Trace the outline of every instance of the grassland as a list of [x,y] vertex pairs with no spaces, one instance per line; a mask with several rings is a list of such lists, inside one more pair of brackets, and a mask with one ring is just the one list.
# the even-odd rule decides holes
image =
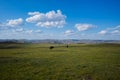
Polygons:
[[[68,48],[66,48],[64,44],[17,44],[3,43],[5,44],[0,44],[0,80],[120,80],[120,44],[70,44]],[[55,48],[51,50],[48,47],[52,45],[56,47]]]

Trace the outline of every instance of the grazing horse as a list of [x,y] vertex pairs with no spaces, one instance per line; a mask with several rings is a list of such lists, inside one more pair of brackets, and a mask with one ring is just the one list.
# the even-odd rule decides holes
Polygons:
[[53,49],[54,47],[55,46],[50,46],[49,49]]
[[66,47],[68,48],[68,44]]

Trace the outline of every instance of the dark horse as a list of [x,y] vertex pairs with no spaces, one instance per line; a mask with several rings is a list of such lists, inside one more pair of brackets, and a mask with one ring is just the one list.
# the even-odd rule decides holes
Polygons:
[[55,46],[50,46],[49,49],[53,49],[54,47]]
[[66,47],[68,48],[68,44]]

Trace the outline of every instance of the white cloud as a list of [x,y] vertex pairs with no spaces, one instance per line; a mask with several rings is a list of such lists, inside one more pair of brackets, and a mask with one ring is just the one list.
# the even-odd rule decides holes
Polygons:
[[70,35],[74,34],[74,31],[72,30],[67,30],[63,33],[66,35]]
[[9,20],[8,19],[6,23],[0,23],[0,27],[6,28],[4,27],[15,27],[23,25],[23,19],[21,18],[17,18],[19,19],[13,19]]
[[120,31],[119,30],[115,30],[110,33],[116,34],[120,33]]
[[32,30],[26,30],[23,32],[30,34],[34,31]]
[[36,24],[37,26],[46,27],[62,27],[64,23],[65,25],[65,22],[63,21],[47,21],[45,22],[39,22]]
[[16,32],[24,32],[24,29],[22,28],[16,28],[18,29],[14,29],[11,31]]
[[103,30],[99,32],[100,35],[104,35],[107,34],[107,30]]
[[18,26],[23,25],[23,19],[21,18],[17,18],[19,19],[12,19],[7,21],[6,26],[14,27]]
[[103,35],[107,34],[112,35],[120,35],[120,25],[117,26],[112,28],[108,28],[99,32],[99,34]]
[[32,34],[37,33],[42,33],[42,30],[34,30],[30,29],[32,30],[20,28],[15,28],[17,29],[13,29],[11,30],[15,33],[21,33],[19,34],[24,33],[29,33],[27,34],[34,33]]
[[39,15],[39,12],[30,12],[27,14],[32,16],[35,15]]
[[37,30],[34,32],[38,33],[42,33],[42,31],[41,30]]
[[20,32],[24,31],[23,28],[20,28],[15,30],[18,32]]
[[26,17],[26,21],[31,23],[35,23],[37,26],[44,27],[63,27],[65,25],[66,21],[65,20],[66,18],[65,14],[64,16],[60,10],[57,10],[57,12],[53,11],[50,11],[46,13],[34,12],[30,12],[27,14],[31,16],[27,18]]
[[78,30],[79,31],[84,31],[92,28],[96,26],[95,25],[89,24],[75,24],[75,26]]
[[120,25],[117,26],[112,28],[108,28],[105,30],[120,30]]

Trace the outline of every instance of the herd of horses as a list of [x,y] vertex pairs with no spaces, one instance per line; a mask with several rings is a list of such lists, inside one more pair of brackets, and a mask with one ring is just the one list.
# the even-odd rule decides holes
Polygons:
[[[54,46],[50,46],[49,49],[51,49],[56,48]],[[67,48],[70,46],[66,45]]]

